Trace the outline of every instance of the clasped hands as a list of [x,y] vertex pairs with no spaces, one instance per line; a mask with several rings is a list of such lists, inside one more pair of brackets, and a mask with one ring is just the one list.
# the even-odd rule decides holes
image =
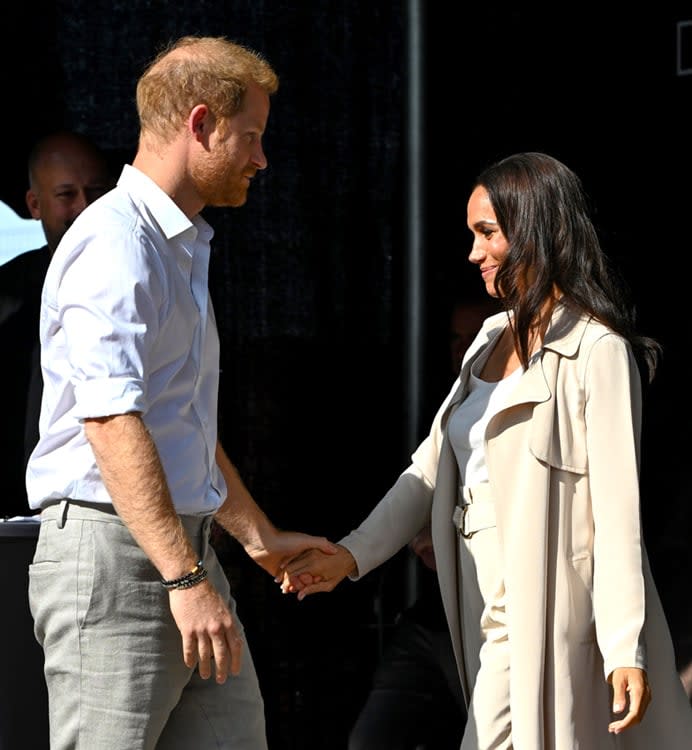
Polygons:
[[[357,574],[357,564],[348,549],[338,544],[333,544],[331,548],[310,548],[290,558],[286,558],[279,566],[279,571],[274,580],[279,584],[283,593],[295,593],[300,601],[310,594],[331,591],[345,578]],[[428,524],[414,537],[409,546],[428,568],[435,570],[435,560],[430,529]]]
[[282,593],[296,593],[298,600],[302,600],[307,596],[314,593],[332,591],[345,577],[357,574],[357,565],[351,553],[343,546],[335,544],[332,551],[326,551],[316,548],[309,549],[291,558],[282,561],[279,571],[274,580],[280,585]]

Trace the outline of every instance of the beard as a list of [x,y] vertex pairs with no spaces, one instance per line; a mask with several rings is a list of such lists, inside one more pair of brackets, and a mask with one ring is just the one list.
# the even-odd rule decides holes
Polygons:
[[195,187],[205,206],[216,207],[240,207],[247,201],[248,184],[245,172],[229,162],[226,155],[223,159],[211,153],[205,161],[197,163],[191,167],[190,176]]

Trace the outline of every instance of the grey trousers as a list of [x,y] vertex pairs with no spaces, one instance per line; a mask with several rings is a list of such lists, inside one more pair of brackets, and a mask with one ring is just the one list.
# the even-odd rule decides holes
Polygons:
[[[218,686],[213,677],[205,681],[183,663],[181,637],[170,611],[168,594],[160,584],[160,577],[115,512],[63,501],[44,510],[34,559],[29,572],[29,596],[35,634],[44,651],[46,684],[48,689],[51,750],[267,750],[264,707],[252,657],[245,642],[241,673]],[[227,600],[241,631],[229,585],[209,539],[211,517],[187,517],[182,519],[192,543],[209,572],[209,578]]]

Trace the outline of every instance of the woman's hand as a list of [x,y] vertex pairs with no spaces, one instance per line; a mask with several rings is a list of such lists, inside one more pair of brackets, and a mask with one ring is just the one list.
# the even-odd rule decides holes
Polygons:
[[296,559],[312,549],[318,550],[325,555],[331,555],[337,552],[338,547],[324,536],[315,536],[300,532],[277,530],[272,530],[271,534],[265,531],[262,535],[260,542],[254,541],[245,545],[245,551],[256,563],[274,576],[281,575],[286,563]]
[[613,700],[612,713],[617,715],[627,711],[623,718],[610,723],[608,727],[609,732],[617,734],[632,726],[641,723],[652,698],[651,692],[645,671],[638,668],[617,668],[610,674],[610,680],[613,690]]
[[335,545],[336,551],[330,554],[315,548],[306,551],[281,566],[282,570],[275,578],[275,582],[280,583],[282,593],[297,593],[297,598],[302,601],[308,594],[332,591],[344,578],[357,572],[357,568],[354,558],[346,548],[340,545]]

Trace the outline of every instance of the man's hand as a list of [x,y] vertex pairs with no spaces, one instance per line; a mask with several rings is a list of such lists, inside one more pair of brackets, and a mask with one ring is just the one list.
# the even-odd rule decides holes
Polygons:
[[608,731],[615,734],[619,734],[626,729],[641,722],[651,701],[651,692],[645,671],[638,668],[618,668],[612,671],[610,679],[613,690],[613,701],[612,712],[616,715],[626,713],[623,718],[609,723]]
[[282,593],[297,593],[297,599],[302,600],[311,593],[332,591],[344,578],[357,572],[357,568],[354,558],[346,548],[340,545],[333,545],[334,551],[330,553],[326,553],[320,549],[312,548],[281,566],[281,572],[275,577],[275,581],[281,584]]
[[334,555],[338,549],[336,545],[323,536],[315,536],[300,532],[273,530],[269,533],[262,535],[261,543],[253,542],[245,545],[246,552],[254,561],[273,576],[281,574],[287,562],[295,559],[303,553],[314,548],[327,555]]
[[229,674],[236,675],[240,673],[243,639],[235,625],[232,615],[224,601],[213,586],[207,580],[188,589],[174,589],[169,592],[171,611],[182,636],[183,658],[187,667],[193,668],[198,664],[198,670],[201,677],[207,680],[212,674],[212,659],[214,664],[215,679],[217,683],[224,684]]

